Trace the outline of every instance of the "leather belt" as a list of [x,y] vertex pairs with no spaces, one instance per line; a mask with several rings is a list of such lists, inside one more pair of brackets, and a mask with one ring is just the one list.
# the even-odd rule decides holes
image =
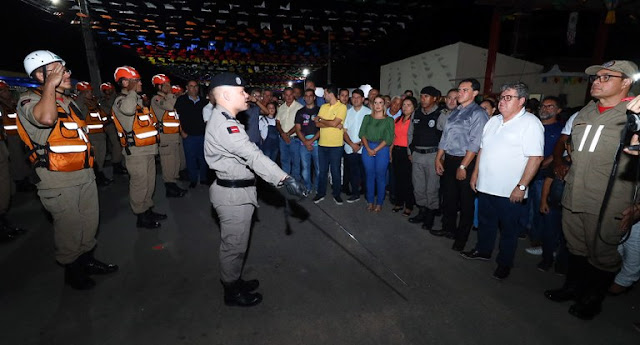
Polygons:
[[216,183],[220,186],[230,188],[242,188],[251,187],[256,185],[256,179],[238,180],[230,180],[216,179]]
[[438,151],[438,148],[436,147],[431,147],[433,148],[422,149],[414,148],[412,151],[422,154],[427,154],[434,153]]

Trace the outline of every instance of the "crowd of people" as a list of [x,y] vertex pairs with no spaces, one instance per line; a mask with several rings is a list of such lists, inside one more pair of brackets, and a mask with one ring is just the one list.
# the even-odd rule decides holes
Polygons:
[[[638,145],[638,136],[626,131],[627,109],[640,112],[640,97],[633,99],[628,94],[639,69],[630,61],[613,61],[585,69],[591,80],[591,102],[567,119],[560,98],[550,95],[539,101],[530,99],[527,85],[519,82],[503,84],[498,95],[480,94],[480,82],[470,77],[444,93],[432,84],[421,89],[417,98],[410,89],[401,95],[381,95],[377,88],[366,92],[328,85],[318,88],[312,80],[280,91],[256,88],[245,91],[245,79],[226,72],[213,77],[205,96],[196,80],[187,81],[186,92],[161,73],[150,78],[155,94],[151,97],[143,97],[141,75],[131,66],[121,66],[114,72],[114,84],[102,83],[99,98],[86,80],[71,86],[70,72],[62,58],[48,51],[35,51],[25,58],[25,71],[42,86],[22,93],[18,99],[12,96],[9,85],[0,81],[3,130],[0,134],[7,145],[0,145],[0,204],[1,240],[10,241],[26,231],[8,221],[10,181],[27,190],[32,178],[41,201],[54,220],[57,262],[65,266],[65,282],[76,289],[90,289],[96,284],[89,275],[114,273],[119,267],[96,260],[93,255],[98,219],[97,186],[108,186],[113,180],[102,171],[109,151],[114,174],[129,175],[129,200],[138,227],[156,229],[167,216],[153,211],[156,170],[155,159],[159,155],[166,197],[182,197],[189,192],[178,183],[182,178],[194,189],[198,184],[211,185],[210,198],[221,220],[221,277],[227,305],[251,306],[261,302],[257,280],[242,281],[242,264],[247,247],[251,216],[257,203],[255,175],[298,196],[311,196],[314,203],[322,205],[331,184],[331,199],[337,205],[361,203],[371,214],[380,214],[388,197],[391,211],[436,236],[453,239],[452,249],[469,260],[491,260],[499,233],[494,279],[503,280],[511,274],[519,238],[529,238],[528,253],[542,256],[537,268],[566,276],[563,287],[543,292],[547,298],[555,302],[574,301],[568,312],[581,319],[591,319],[600,313],[605,294],[618,295],[627,291],[640,277],[639,209],[633,197],[636,150],[618,144]],[[475,245],[466,246],[473,231],[478,235]],[[28,175],[27,163],[35,167],[35,174]]]

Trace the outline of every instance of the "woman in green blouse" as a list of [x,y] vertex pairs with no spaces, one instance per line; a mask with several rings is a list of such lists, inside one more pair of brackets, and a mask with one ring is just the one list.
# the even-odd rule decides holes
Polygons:
[[[385,114],[384,99],[381,97],[377,97],[373,100],[372,113],[370,116],[365,116],[362,123],[359,135],[366,151],[362,155],[362,159],[365,170],[366,180],[366,198],[368,203],[367,208],[370,211],[380,212],[382,208],[382,204],[384,200],[386,188],[386,174],[390,159],[389,148],[392,144],[394,139],[394,123],[393,119]],[[377,198],[374,199],[377,190]]]

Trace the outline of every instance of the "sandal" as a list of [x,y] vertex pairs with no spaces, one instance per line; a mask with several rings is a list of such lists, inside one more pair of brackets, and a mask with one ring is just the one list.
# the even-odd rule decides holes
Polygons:
[[404,209],[404,213],[403,211],[402,216],[407,217],[409,217],[411,215],[412,211],[412,209]]
[[374,209],[374,212],[377,213],[381,212],[382,210],[382,206],[380,205],[376,205]]
[[396,213],[402,210],[403,208],[403,206],[395,206],[392,208],[392,212]]
[[370,203],[368,204],[367,205],[367,209],[366,207],[367,211],[369,211],[370,212],[374,210],[374,205]]

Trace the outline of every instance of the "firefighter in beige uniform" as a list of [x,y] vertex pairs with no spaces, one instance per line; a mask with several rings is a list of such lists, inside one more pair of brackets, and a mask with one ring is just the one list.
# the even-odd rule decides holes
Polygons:
[[100,89],[102,95],[98,102],[101,109],[108,115],[108,119],[104,126],[104,130],[107,137],[111,155],[111,163],[114,175],[124,175],[128,174],[127,169],[122,165],[123,160],[122,147],[113,121],[111,117],[112,106],[115,100],[115,87],[109,82],[100,84]]
[[176,97],[171,91],[171,86],[169,78],[163,74],[159,74],[152,77],[152,83],[157,93],[151,100],[151,111],[158,120],[158,128],[160,135],[159,151],[162,170],[162,176],[165,184],[166,194],[167,197],[181,197],[186,194],[186,190],[180,188],[177,184],[179,178],[180,164],[180,152],[182,148],[180,137],[180,121],[174,107],[176,101]]
[[89,138],[92,145],[95,157],[94,162],[94,172],[96,176],[96,182],[98,186],[104,186],[108,185],[113,181],[105,176],[103,170],[106,155],[107,145],[106,135],[104,131],[104,127],[108,119],[108,115],[99,107],[93,92],[91,84],[85,81],[81,81],[76,84],[76,88],[78,96],[76,102],[84,117]]
[[93,252],[96,245],[96,233],[99,221],[99,210],[97,189],[92,164],[93,158],[90,153],[91,147],[83,128],[84,124],[75,103],[64,93],[72,88],[70,80],[70,72],[64,67],[65,63],[60,57],[48,51],[41,50],[30,53],[23,61],[27,74],[43,85],[35,90],[30,90],[22,94],[18,103],[18,129],[20,137],[31,151],[29,157],[40,180],[37,184],[39,197],[43,205],[52,215],[54,227],[55,255],[56,260],[65,267],[65,282],[76,289],[91,289],[96,283],[88,276],[92,274],[105,274],[117,271],[117,266],[100,262],[93,257]]
[[16,100],[11,92],[9,85],[0,79],[0,120],[3,123],[6,135],[5,140],[9,151],[9,155],[11,179],[15,182],[18,191],[35,191],[35,186],[30,181],[29,177],[32,172],[26,158],[26,152],[23,144],[18,135],[16,121],[17,117],[16,108]]
[[627,229],[622,229],[623,212],[630,205],[634,189],[635,164],[626,153],[621,155],[610,198],[604,208],[600,234],[597,233],[598,221],[614,159],[627,120],[626,109],[628,102],[627,96],[638,68],[632,61],[617,60],[586,68],[585,73],[592,76],[591,96],[597,100],[591,102],[581,109],[572,124],[571,139],[571,157],[572,165],[566,178],[566,183],[562,199],[562,225],[569,252],[568,267],[565,284],[561,289],[545,291],[545,297],[558,302],[573,300],[577,302],[569,308],[569,313],[581,319],[591,319],[599,313],[607,290],[621,266],[621,258],[617,250],[617,244]]
[[7,140],[7,135],[5,131],[2,119],[5,115],[0,108],[0,242],[6,242],[14,239],[20,235],[25,233],[25,230],[14,226],[6,219],[6,214],[9,210],[11,195],[11,185],[10,162],[9,151],[6,146]]
[[205,140],[205,158],[210,168],[216,171],[217,178],[210,188],[210,199],[219,217],[221,230],[220,257],[221,281],[224,287],[224,300],[226,305],[251,306],[261,302],[262,296],[258,293],[250,293],[260,285],[257,280],[243,281],[241,277],[245,253],[247,249],[252,216],[257,203],[257,196],[255,184],[255,174],[273,185],[284,184],[291,195],[306,196],[305,187],[280,169],[274,162],[264,155],[256,145],[250,142],[244,128],[235,118],[238,113],[247,109],[248,94],[244,90],[244,81],[237,75],[230,73],[222,73],[213,78],[210,85],[217,104],[206,127]]
[[143,99],[137,94],[142,90],[142,86],[139,73],[132,67],[128,66],[117,67],[114,75],[115,81],[121,86],[121,93],[116,97],[112,109],[114,122],[118,131],[121,144],[123,148],[126,165],[130,177],[129,186],[130,205],[133,211],[137,216],[137,227],[150,228],[157,228],[162,225],[157,221],[167,219],[166,215],[158,213],[152,211],[156,175],[155,156],[158,152],[158,136],[155,119],[148,108],[143,106]]

